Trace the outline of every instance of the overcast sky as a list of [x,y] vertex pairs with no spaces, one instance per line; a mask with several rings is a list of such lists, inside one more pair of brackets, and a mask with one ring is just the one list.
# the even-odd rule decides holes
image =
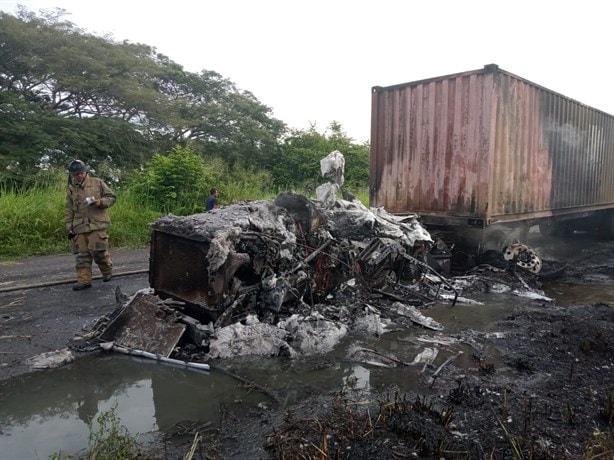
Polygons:
[[334,120],[340,122],[349,136],[360,142],[370,140],[371,86],[384,86],[481,68],[493,62],[503,69],[613,115],[614,101],[611,19],[608,2],[595,0],[553,2],[536,0],[497,1],[423,0],[347,0],[175,0],[171,1],[113,0],[0,0],[0,10],[15,14],[18,3],[35,12],[43,9],[64,8],[70,15],[67,19],[92,33],[111,34],[116,39],[149,44],[190,71],[213,70],[234,82],[239,88],[252,92],[260,102],[272,108],[275,116],[294,128],[307,129],[313,123],[320,133]]

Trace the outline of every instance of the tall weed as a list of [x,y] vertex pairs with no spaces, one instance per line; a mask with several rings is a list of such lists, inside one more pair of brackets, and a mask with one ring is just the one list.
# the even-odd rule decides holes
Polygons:
[[277,192],[272,186],[273,181],[269,172],[263,170],[259,170],[248,168],[237,167],[231,172],[220,179],[220,183],[217,187],[220,193],[219,199],[222,204],[229,204],[241,201],[250,200],[261,200],[273,198],[277,195]]
[[[140,458],[145,458],[142,454],[139,443],[137,442],[138,434],[131,434],[128,430],[121,422],[116,412],[117,404],[107,411],[100,413],[97,418],[92,420],[88,424],[89,432],[88,449],[73,458],[88,460],[128,460]],[[69,460],[73,457],[60,451],[50,456],[51,460]]]
[[27,191],[14,191],[0,190],[0,258],[7,258],[58,253],[66,250],[68,246],[63,222],[65,191],[60,185],[41,187],[37,186]]
[[[64,221],[64,212],[66,192],[66,184],[56,184],[43,187],[38,186],[26,191],[14,191],[0,190],[0,260],[12,259],[38,255],[60,254],[69,252],[69,243],[67,239]],[[149,209],[136,200],[130,192],[117,192],[118,199],[116,203],[109,211],[112,225],[108,232],[111,247],[144,247],[149,244],[150,234],[149,224],[162,214],[158,211]]]
[[89,438],[89,446],[87,459],[96,460],[127,460],[136,458],[139,451],[139,446],[136,440],[139,434],[131,435],[126,427],[121,424],[116,412],[116,405],[109,410],[102,413],[96,418],[97,428],[95,425],[93,419],[89,426],[90,433]]
[[164,214],[159,211],[155,210],[143,205],[142,200],[134,195],[130,190],[117,193],[117,200],[115,204],[109,211],[112,224],[108,231],[110,244],[111,248],[132,248],[145,247],[149,244],[151,231],[149,224],[153,222],[159,217]]
[[[196,193],[184,193],[173,199],[165,199],[162,207],[159,201],[160,195],[156,193],[147,194],[147,184],[141,183],[141,187],[129,187],[116,190],[117,202],[109,211],[112,223],[108,233],[111,248],[125,248],[148,247],[150,240],[150,224],[164,214],[185,215],[203,212],[206,195],[210,187],[217,187],[220,192],[219,200],[222,205],[248,200],[264,200],[274,198],[281,191],[275,189],[269,172],[240,167],[229,170],[222,161],[211,161],[206,166],[207,175],[191,178],[200,184],[184,184],[185,190],[192,190]],[[0,260],[12,259],[30,256],[68,253],[69,247],[64,224],[64,212],[67,178],[65,173],[61,172],[52,177],[45,177],[28,189],[10,189],[0,187]],[[363,204],[368,205],[368,187],[358,190],[350,190]],[[294,190],[309,196],[314,194],[304,190]]]

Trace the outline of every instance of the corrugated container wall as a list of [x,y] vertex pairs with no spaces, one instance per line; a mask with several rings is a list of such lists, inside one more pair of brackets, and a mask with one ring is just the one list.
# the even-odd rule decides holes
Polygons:
[[420,213],[426,222],[478,226],[614,207],[614,117],[504,71],[492,64],[479,70],[387,87],[374,87],[372,91],[372,110],[370,204],[393,213]]

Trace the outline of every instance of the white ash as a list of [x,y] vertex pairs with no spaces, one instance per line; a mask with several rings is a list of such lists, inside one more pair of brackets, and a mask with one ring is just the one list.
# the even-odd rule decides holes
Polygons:
[[249,315],[246,320],[246,325],[238,322],[217,330],[215,333],[215,338],[210,341],[209,357],[214,359],[253,355],[264,356],[277,356],[281,350],[288,346],[286,339],[288,333],[284,330],[266,323],[261,323],[255,315]]
[[336,184],[330,183],[320,185],[316,189],[316,198],[324,208],[328,209],[332,208],[335,204],[337,200],[336,194],[339,190],[339,186]]
[[321,173],[323,177],[331,180],[340,187],[344,182],[344,177],[345,159],[342,153],[337,150],[330,153],[325,157],[320,160]]
[[348,329],[344,324],[327,319],[319,313],[315,312],[305,317],[300,315],[294,314],[287,319],[279,322],[277,326],[284,329],[290,334],[295,349],[301,353],[306,355],[315,354],[320,354],[332,351],[339,341],[348,334]]

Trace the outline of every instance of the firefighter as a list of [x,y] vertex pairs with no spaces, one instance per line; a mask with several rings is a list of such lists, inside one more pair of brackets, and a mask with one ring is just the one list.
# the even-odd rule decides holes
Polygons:
[[75,159],[70,162],[68,166],[69,182],[66,199],[65,212],[65,223],[68,237],[71,242],[71,252],[76,255],[76,269],[77,281],[71,288],[76,291],[92,287],[92,261],[96,262],[102,274],[102,281],[107,282],[112,279],[112,262],[109,252],[108,238],[106,230],[111,224],[107,209],[115,203],[116,197],[109,187],[100,179],[90,175],[88,166],[82,161]]

